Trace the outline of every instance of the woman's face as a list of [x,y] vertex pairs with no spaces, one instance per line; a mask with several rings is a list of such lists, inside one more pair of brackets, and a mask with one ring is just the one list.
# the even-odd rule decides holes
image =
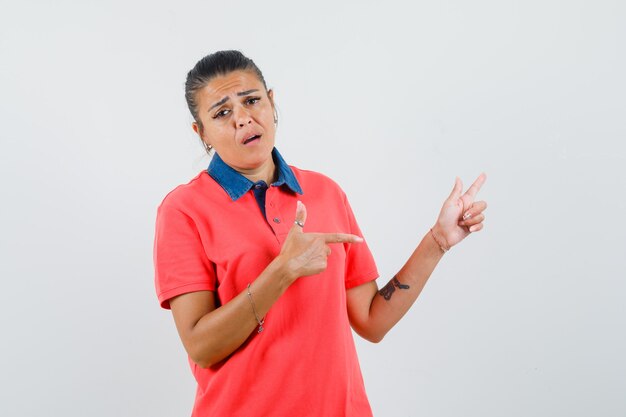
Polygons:
[[194,121],[193,128],[204,142],[212,146],[226,164],[241,172],[260,169],[272,163],[271,152],[274,146],[275,134],[273,94],[271,90],[267,91],[255,74],[249,71],[235,71],[225,75],[215,77],[203,88],[196,93],[196,102],[198,106],[198,116],[203,126],[202,130]]

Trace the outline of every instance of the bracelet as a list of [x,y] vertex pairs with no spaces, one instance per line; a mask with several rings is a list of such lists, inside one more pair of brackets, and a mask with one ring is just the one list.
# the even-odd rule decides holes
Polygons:
[[250,283],[248,283],[247,288],[247,295],[249,299],[252,306],[253,312],[257,321],[259,326],[258,331],[258,333],[260,333],[264,330],[263,326],[264,322],[264,319],[259,319],[259,317],[257,313],[255,304],[252,298],[252,295],[250,291]]
[[430,231],[436,243],[437,243],[444,254],[450,249],[445,247],[438,241],[438,240],[435,235],[432,228],[430,228]]

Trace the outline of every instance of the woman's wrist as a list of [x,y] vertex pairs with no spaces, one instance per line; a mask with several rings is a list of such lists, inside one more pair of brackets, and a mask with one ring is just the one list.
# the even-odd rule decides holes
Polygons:
[[441,230],[437,223],[434,226],[430,228],[430,233],[433,238],[433,239],[443,253],[447,252],[450,248],[450,245],[449,245],[444,237],[443,233],[441,233]]
[[270,266],[272,274],[278,278],[282,291],[284,291],[298,278],[290,266],[291,263],[290,260],[279,254],[271,263]]

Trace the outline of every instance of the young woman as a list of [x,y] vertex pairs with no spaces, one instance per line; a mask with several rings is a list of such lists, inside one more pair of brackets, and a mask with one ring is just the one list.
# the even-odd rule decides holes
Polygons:
[[162,307],[170,308],[198,385],[192,416],[371,416],[350,328],[368,341],[377,342],[397,323],[415,301],[444,252],[483,226],[486,202],[473,200],[486,178],[483,173],[463,195],[460,178],[442,208],[438,218],[402,268],[380,291],[377,286],[378,271],[343,190],[327,176],[288,165],[274,146],[277,121],[273,94],[254,62],[237,51],[220,51],[202,58],[187,75],[186,100],[195,121],[191,125],[213,157],[207,169],[169,193],[158,208],[154,253],[156,290]]

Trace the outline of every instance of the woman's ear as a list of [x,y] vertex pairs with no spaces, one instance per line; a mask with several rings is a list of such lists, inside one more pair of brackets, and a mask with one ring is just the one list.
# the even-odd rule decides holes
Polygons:
[[193,123],[192,121],[192,128],[196,134],[198,134],[199,137],[201,141],[207,150],[207,151],[212,148],[212,144],[211,146],[203,137],[203,133],[202,128],[195,120]]
[[277,111],[274,101],[273,89],[272,91],[271,89],[267,91],[267,93],[272,109],[274,117],[274,123],[276,126],[278,122],[278,118]]
[[193,122],[192,123],[192,128],[194,131],[199,136],[201,140],[204,140],[203,135],[204,135],[203,128],[201,124],[195,121]]

